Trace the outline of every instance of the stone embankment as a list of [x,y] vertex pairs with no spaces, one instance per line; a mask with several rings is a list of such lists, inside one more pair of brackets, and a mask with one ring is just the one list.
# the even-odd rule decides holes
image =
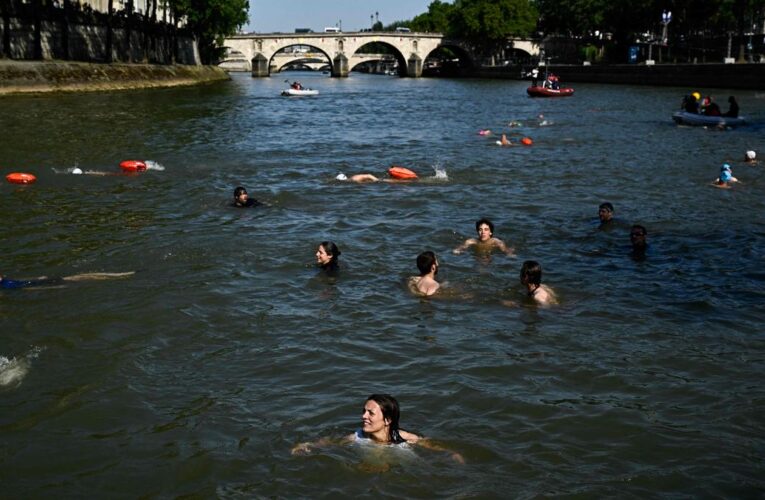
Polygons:
[[194,85],[227,80],[231,77],[220,68],[209,66],[129,64],[98,64],[75,62],[51,61],[40,62],[0,60],[0,95],[38,93],[65,92],[108,91]]

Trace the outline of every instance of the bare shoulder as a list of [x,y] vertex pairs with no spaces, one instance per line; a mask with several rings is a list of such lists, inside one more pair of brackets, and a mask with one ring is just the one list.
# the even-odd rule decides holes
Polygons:
[[418,443],[422,438],[416,434],[409,432],[401,430],[399,430],[399,435],[409,443]]

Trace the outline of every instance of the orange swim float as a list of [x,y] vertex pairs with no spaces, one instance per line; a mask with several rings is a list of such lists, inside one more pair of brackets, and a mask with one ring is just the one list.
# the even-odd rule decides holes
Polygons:
[[6,176],[7,182],[17,184],[30,184],[35,182],[36,178],[34,175],[26,173],[11,173]]
[[120,168],[125,172],[135,172],[146,171],[147,167],[144,161],[134,160],[125,160],[120,163]]
[[417,174],[411,170],[404,167],[394,165],[389,168],[388,172],[391,177],[398,179],[410,180],[418,178]]
[[533,143],[532,139],[528,137],[524,137],[521,139],[521,143],[528,146],[532,145]]

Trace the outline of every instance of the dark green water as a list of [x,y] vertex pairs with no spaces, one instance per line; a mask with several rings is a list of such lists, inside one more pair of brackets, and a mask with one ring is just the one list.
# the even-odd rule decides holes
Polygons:
[[[0,174],[23,170],[39,176],[34,186],[1,185],[2,274],[12,277],[136,271],[129,279],[71,283],[59,288],[0,290],[0,477],[2,497],[304,497],[379,496],[395,497],[686,496],[754,497],[764,494],[765,320],[765,166],[740,162],[748,148],[765,157],[762,125],[721,132],[674,126],[669,118],[688,89],[578,85],[575,97],[557,100],[528,99],[523,82],[376,78],[354,73],[348,80],[298,74],[303,83],[322,92],[316,99],[282,99],[283,75],[261,80],[237,74],[231,82],[209,87],[102,94],[5,98],[0,101]],[[402,428],[431,437],[466,458],[463,466],[440,452],[335,446],[304,457],[289,454],[295,443],[348,434],[357,428],[365,397],[374,392],[390,392],[402,403]],[[419,251],[437,252],[447,297],[424,300],[411,296],[405,285]],[[495,221],[496,235],[515,247],[519,257],[451,255],[483,215]],[[542,262],[545,282],[560,295],[561,305],[542,310],[524,301],[517,274],[526,258]],[[418,183],[357,185],[333,180],[338,172],[383,174],[392,163],[409,166],[426,179]],[[83,169],[116,172],[121,159],[150,158],[166,168],[134,176],[78,176],[56,173],[77,164]],[[317,243],[333,239],[343,251],[338,279],[321,276],[312,265]],[[646,260],[629,257],[629,225],[645,224],[651,246]],[[535,139],[532,147],[500,148],[476,132],[482,128]],[[242,211],[228,207],[232,190],[239,183],[270,207]],[[742,114],[765,123],[765,95],[738,91]],[[597,206],[611,200],[622,225],[611,231],[598,231]],[[708,186],[726,160],[742,183],[729,191]],[[703,89],[724,103],[728,91]],[[552,124],[540,128],[534,118],[541,112]]]

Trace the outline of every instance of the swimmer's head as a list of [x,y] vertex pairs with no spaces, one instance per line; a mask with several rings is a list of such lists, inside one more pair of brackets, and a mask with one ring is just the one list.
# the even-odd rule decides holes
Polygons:
[[755,151],[751,150],[750,150],[746,152],[745,156],[746,160],[750,161],[754,161],[756,159],[756,155]]
[[400,408],[398,402],[393,396],[386,394],[372,394],[367,398],[365,406],[365,414],[367,404],[373,402],[378,406],[383,418],[384,424],[388,426],[389,432],[388,440],[392,443],[398,443],[406,441],[399,435]]
[[233,195],[234,197],[234,201],[237,205],[241,204],[242,205],[246,203],[249,197],[246,188],[239,186],[235,188]]
[[475,222],[475,226],[476,230],[480,238],[482,230],[482,226],[486,226],[488,230],[488,237],[485,239],[492,238],[494,230],[494,225],[488,218],[482,218]]
[[72,174],[77,175],[83,174],[83,171],[78,167],[74,167],[71,172]]
[[341,173],[339,173],[336,177],[337,180],[342,181],[346,181],[348,178],[345,174]]
[[523,285],[530,284],[539,286],[541,284],[542,272],[541,265],[536,261],[528,260],[523,263],[520,273],[520,280]]
[[725,172],[725,171],[729,172],[733,171],[732,170],[729,164],[725,163],[726,164],[723,164],[721,168],[721,172]]
[[324,269],[337,269],[338,265],[338,258],[341,253],[339,249],[335,243],[331,241],[325,241],[320,243],[316,253],[317,264]]
[[425,251],[418,255],[416,263],[422,277],[430,273],[430,272],[434,270],[434,274],[438,274],[438,262],[434,252],[430,251]]
[[599,218],[601,222],[607,222],[612,219],[613,215],[614,209],[613,205],[609,202],[605,202],[600,205],[598,212]]

